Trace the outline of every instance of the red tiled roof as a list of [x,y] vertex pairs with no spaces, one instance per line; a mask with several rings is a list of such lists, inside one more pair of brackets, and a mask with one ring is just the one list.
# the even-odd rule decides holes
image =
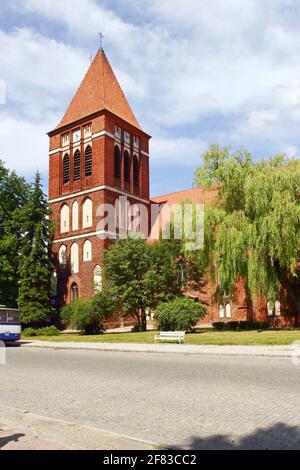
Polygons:
[[88,116],[105,109],[115,114],[137,128],[141,129],[120,86],[108,60],[103,50],[99,50],[87,72],[81,84],[69,106],[63,118],[57,127],[60,128]]
[[219,190],[208,190],[200,188],[194,188],[172,193],[150,198],[154,203],[158,203],[160,204],[164,203],[173,204],[184,202],[185,200],[189,200],[193,203],[198,203],[207,204],[214,200],[217,196]]

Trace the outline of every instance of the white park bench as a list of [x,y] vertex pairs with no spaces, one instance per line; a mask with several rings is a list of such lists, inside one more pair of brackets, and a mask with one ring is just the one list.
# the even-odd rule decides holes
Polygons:
[[185,343],[185,334],[187,334],[183,331],[170,331],[168,332],[161,332],[157,335],[155,337],[155,343],[162,341],[174,341],[179,342],[179,344]]

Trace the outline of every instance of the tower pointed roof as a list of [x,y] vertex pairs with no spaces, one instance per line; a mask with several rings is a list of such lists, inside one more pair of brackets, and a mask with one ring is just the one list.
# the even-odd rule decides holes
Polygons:
[[141,129],[125,96],[118,81],[106,56],[103,49],[99,49],[84,78],[59,125],[58,124],[57,129],[63,127],[81,119],[105,109],[111,112],[139,129]]

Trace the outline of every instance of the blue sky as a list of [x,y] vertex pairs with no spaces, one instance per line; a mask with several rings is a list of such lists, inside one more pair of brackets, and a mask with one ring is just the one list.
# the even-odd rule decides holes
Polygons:
[[[44,0],[1,0],[0,5],[0,157],[6,164],[28,178],[39,168],[46,183],[48,170],[48,140],[46,133],[58,123],[89,65],[89,55],[97,51],[98,43],[97,33],[101,30],[105,36],[104,48],[134,111],[143,129],[154,137],[151,142],[151,194],[156,195],[191,187],[194,169],[201,164],[201,154],[210,144],[231,145],[234,150],[241,146],[249,149],[257,159],[284,152],[291,157],[298,157],[300,146],[300,2],[296,0]],[[2,102],[5,88],[7,101]]]

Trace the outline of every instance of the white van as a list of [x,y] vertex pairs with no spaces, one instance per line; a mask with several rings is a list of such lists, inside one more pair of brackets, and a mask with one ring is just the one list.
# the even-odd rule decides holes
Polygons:
[[18,310],[1,307],[0,310],[0,340],[5,342],[8,341],[16,341],[20,340],[21,336],[21,325],[20,318]]

